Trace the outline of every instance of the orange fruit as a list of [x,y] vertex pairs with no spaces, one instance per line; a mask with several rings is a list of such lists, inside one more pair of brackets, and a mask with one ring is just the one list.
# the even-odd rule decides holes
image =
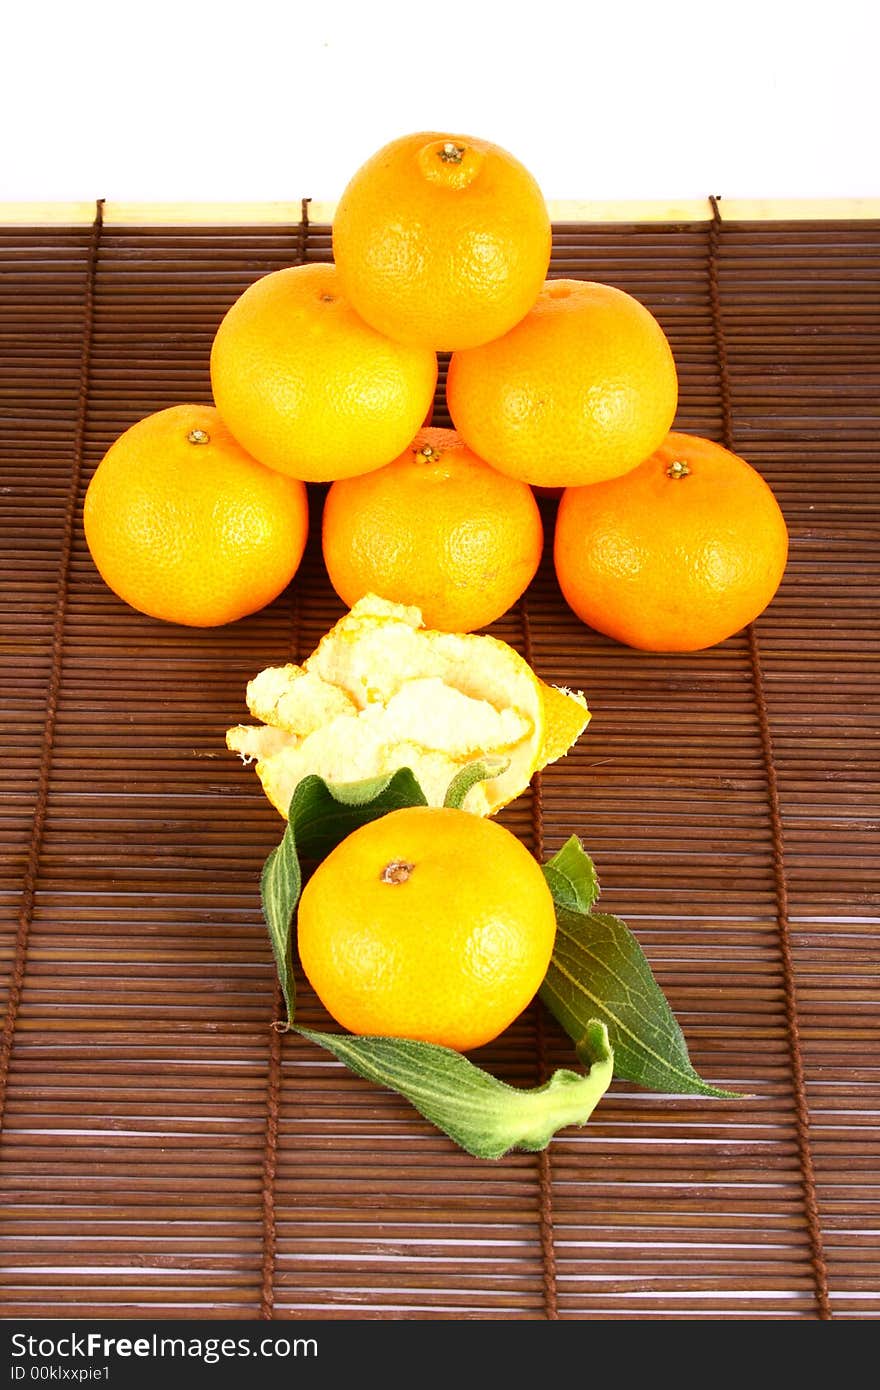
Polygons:
[[527,1006],[541,985],[551,958],[556,928],[553,900],[539,865],[520,841],[498,823],[462,810],[420,807],[394,811],[357,829],[338,845],[317,868],[301,895],[298,917],[298,950],[303,971],[327,1011],[345,1028],[355,1033],[416,1039],[464,1051],[481,1046],[500,1034]]
[[305,485],[268,469],[251,457],[231,435],[214,407],[183,403],[151,415],[124,431],[101,460],[89,484],[84,503],[85,537],[94,563],[107,585],[129,605],[150,616],[181,624],[205,627],[228,623],[262,608],[284,589],[299,567],[308,533],[308,506]]
[[316,482],[351,476],[382,466],[395,457],[419,428],[432,406],[437,377],[437,359],[433,350],[394,343],[362,320],[342,290],[334,265],[312,264],[271,272],[252,284],[230,307],[215,334],[209,362],[215,403],[236,439],[262,463],[294,478]]
[[555,568],[563,595],[576,614],[592,628],[630,646],[653,652],[693,651],[712,646],[742,629],[762,612],[776,593],[787,562],[788,532],[779,504],[764,478],[744,460],[708,438],[671,432],[660,448],[638,468],[621,477],[585,487],[566,490],[559,504],[554,541]]
[[526,313],[539,292],[549,265],[552,227],[541,190],[528,170],[507,151],[483,139],[423,131],[398,138],[379,150],[356,171],[340,197],[333,224],[333,253],[345,290],[358,312],[378,330],[400,341],[445,350],[481,344],[507,331]]
[[640,301],[612,285],[557,278],[546,283],[531,310],[513,329],[492,343],[453,354],[448,369],[446,397],[453,425],[472,448],[497,469],[531,484],[547,487],[581,486],[621,474],[641,463],[662,441],[672,423],[677,406],[677,374],[672,351],[660,324]]
[[539,507],[529,486],[491,469],[448,428],[421,429],[397,460],[367,475],[335,482],[329,489],[324,505],[322,539],[324,560],[333,587],[349,607],[368,593],[420,609],[427,627],[465,633],[494,622],[515,603],[535,575],[542,554],[543,530]]

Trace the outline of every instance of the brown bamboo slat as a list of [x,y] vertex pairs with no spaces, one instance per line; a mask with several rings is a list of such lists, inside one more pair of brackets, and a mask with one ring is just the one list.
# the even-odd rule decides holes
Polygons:
[[[324,574],[317,537],[322,490],[313,489],[313,533],[300,575],[272,606],[226,629],[188,631],[134,614],[102,586],[84,544],[80,512],[85,485],[111,440],[141,416],[182,400],[209,401],[208,352],[225,308],[259,275],[296,261],[331,258],[330,226],[299,221],[299,203],[263,224],[136,225],[120,221],[0,225],[0,671],[3,683],[0,844],[0,975],[9,1012],[0,1098],[0,1285],[5,1316],[472,1319],[865,1319],[878,1315],[878,940],[880,789],[877,604],[880,503],[880,223],[875,216],[718,222],[710,202],[688,219],[556,222],[551,273],[610,281],[643,299],[667,330],[680,372],[678,427],[732,442],[773,485],[791,529],[791,560],[777,599],[753,627],[708,652],[671,657],[635,653],[583,627],[564,605],[549,561],[554,504],[544,501],[548,553],[526,599],[493,629],[528,655],[544,678],[585,689],[595,716],[579,746],[503,815],[537,854],[579,833],[598,865],[604,904],[633,926],[683,1026],[696,1068],[715,1083],[751,1093],[742,1102],[659,1095],[617,1080],[585,1129],[562,1132],[546,1152],[485,1164],[464,1155],[398,1098],[354,1077],[301,1039],[269,1028],[279,1005],[258,897],[259,867],[281,830],[253,775],[224,750],[224,729],[244,716],[244,684],[261,666],[307,653],[342,610]],[[511,1083],[527,1085],[573,1060],[569,1042],[538,1005],[479,1057]],[[327,1022],[301,981],[302,1021]],[[442,358],[435,419],[446,424]]]

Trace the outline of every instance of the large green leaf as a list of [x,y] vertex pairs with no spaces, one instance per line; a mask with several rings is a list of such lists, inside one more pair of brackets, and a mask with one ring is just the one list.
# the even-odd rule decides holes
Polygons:
[[[539,995],[574,1042],[576,1051],[583,1061],[589,1058],[590,1027],[597,1017],[605,1022],[613,1050],[615,1075],[656,1090],[730,1098],[739,1095],[705,1083],[691,1064],[684,1035],[638,941],[624,922],[614,916],[589,910],[599,888],[591,860],[574,836],[543,868],[556,903],[557,935],[550,965]],[[575,903],[589,900],[590,906],[578,908]],[[597,889],[590,900],[591,882]]]
[[350,1069],[378,1085],[391,1088],[408,1099],[420,1113],[469,1153],[483,1159],[498,1159],[513,1149],[535,1151],[545,1148],[559,1128],[585,1125],[612,1080],[613,1062],[606,1026],[597,1020],[588,1028],[590,1061],[586,1075],[559,1068],[544,1085],[530,1089],[513,1087],[497,1079],[454,1050],[432,1044],[392,1038],[331,1034],[298,1028],[301,1035],[331,1052]]

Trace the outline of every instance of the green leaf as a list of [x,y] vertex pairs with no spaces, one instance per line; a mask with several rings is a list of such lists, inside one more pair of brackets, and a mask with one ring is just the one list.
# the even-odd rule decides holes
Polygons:
[[295,1010],[295,980],[292,962],[292,916],[299,898],[302,883],[300,866],[296,849],[295,834],[289,822],[282,840],[265,861],[260,880],[261,901],[284,998],[289,1025],[293,1021]]
[[599,884],[593,863],[577,836],[572,835],[559,851],[542,868],[555,902],[559,905],[574,911],[588,913],[599,896]]
[[445,808],[462,809],[464,800],[471,788],[479,782],[497,777],[503,773],[509,765],[509,760],[497,758],[487,758],[467,764],[450,782],[443,804]]
[[605,1025],[594,1020],[588,1028],[590,1059],[587,1075],[559,1068],[546,1084],[530,1089],[515,1088],[495,1078],[456,1051],[433,1044],[393,1038],[332,1034],[297,1029],[302,1036],[328,1050],[351,1070],[376,1084],[391,1088],[409,1100],[418,1111],[468,1153],[482,1159],[498,1159],[513,1149],[536,1151],[544,1149],[558,1130],[569,1125],[584,1126],[612,1080],[613,1060]]
[[428,805],[427,800],[413,772],[408,768],[402,768],[392,774],[353,783],[330,785],[317,775],[307,776],[298,783],[292,795],[288,816],[288,827],[293,825],[300,857],[308,859],[320,859],[334,848],[355,829],[392,811],[408,807]]
[[738,1093],[719,1089],[702,1080],[691,1064],[684,1036],[637,940],[623,921],[609,914],[578,912],[556,903],[557,935],[550,965],[539,995],[574,1042],[577,1054],[583,1061],[591,1058],[589,1028],[595,1018],[605,1021],[613,1051],[615,1075],[652,1089],[681,1094],[698,1094],[722,1098],[740,1098]]
[[312,775],[301,780],[292,794],[285,831],[280,843],[266,859],[261,876],[261,901],[285,1002],[288,1026],[293,1023],[295,1008],[295,980],[292,961],[292,924],[302,885],[301,859],[320,859],[355,829],[391,811],[406,807],[427,805],[427,801],[412,771],[405,767],[388,776],[355,783],[330,786],[320,777]]
[[652,1089],[737,1099],[738,1093],[722,1090],[703,1081],[691,1064],[684,1035],[635,936],[620,918],[591,911],[599,895],[599,884],[593,863],[577,836],[572,836],[543,869],[556,906],[557,934],[551,963],[539,995],[574,1042],[578,1057],[590,1064],[590,1026],[597,1017],[605,1020],[614,1054],[614,1075]]

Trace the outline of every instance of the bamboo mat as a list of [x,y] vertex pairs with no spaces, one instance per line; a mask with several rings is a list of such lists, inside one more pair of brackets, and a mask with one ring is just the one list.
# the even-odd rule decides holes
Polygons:
[[[127,609],[101,584],[82,540],[81,502],[90,474],[115,436],[145,414],[184,400],[209,401],[209,344],[224,310],[256,276],[299,260],[330,259],[330,227],[310,223],[264,226],[101,226],[0,227],[3,473],[0,494],[3,980],[8,1002],[0,1072],[2,1306],[6,1317],[524,1319],[874,1318],[880,1293],[878,1153],[878,623],[880,220],[723,222],[556,224],[552,273],[609,281],[644,300],[668,331],[682,382],[677,427],[731,442],[773,485],[791,530],[791,560],[777,599],[752,629],[703,654],[659,658],[628,650],[585,629],[563,604],[547,558],[525,600],[493,629],[528,654],[544,679],[584,689],[595,715],[586,736],[503,816],[539,855],[578,833],[597,864],[605,907],[630,922],[682,1024],[696,1069],[714,1083],[755,1093],[740,1102],[674,1097],[615,1082],[585,1129],[563,1131],[545,1152],[483,1163],[460,1152],[400,1099],[356,1078],[298,1036],[277,1034],[274,972],[257,896],[260,867],[281,829],[254,776],[224,748],[225,728],[245,717],[244,684],[261,666],[306,654],[342,611],[323,574],[315,522],[304,566],[290,590],[266,610],[227,628],[198,632],[156,622]],[[512,1082],[529,1085],[574,1056],[555,1022],[535,1005],[477,1060]],[[327,1025],[303,986],[301,1021]],[[440,379],[435,423],[447,423]]]

